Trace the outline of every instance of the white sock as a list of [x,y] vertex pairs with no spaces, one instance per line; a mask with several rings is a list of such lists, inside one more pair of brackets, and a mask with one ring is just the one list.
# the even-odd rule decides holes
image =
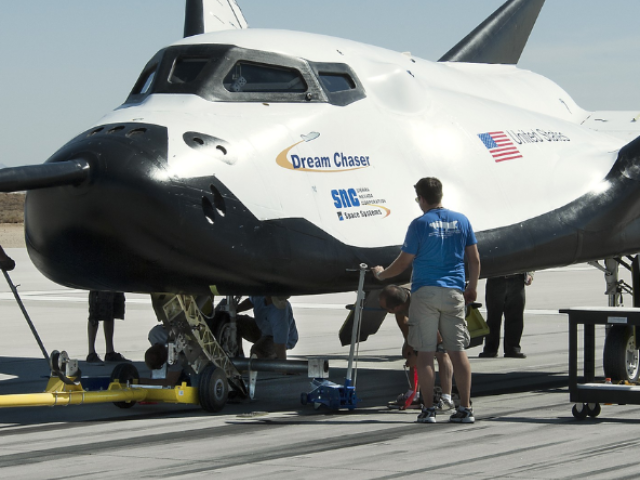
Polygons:
[[451,396],[451,394],[443,394],[442,393],[441,398],[449,402],[450,403],[452,399]]

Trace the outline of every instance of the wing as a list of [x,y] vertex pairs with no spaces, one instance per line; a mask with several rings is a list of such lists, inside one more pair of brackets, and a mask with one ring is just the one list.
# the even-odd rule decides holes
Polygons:
[[244,29],[249,27],[236,0],[186,0],[184,34],[185,38],[191,36],[216,31],[234,29]]

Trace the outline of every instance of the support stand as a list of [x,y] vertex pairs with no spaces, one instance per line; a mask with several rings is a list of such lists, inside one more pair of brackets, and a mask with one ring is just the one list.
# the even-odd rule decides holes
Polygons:
[[340,385],[326,380],[314,379],[312,385],[316,387],[312,392],[301,394],[301,404],[313,403],[316,409],[325,406],[333,410],[346,409],[353,410],[361,400],[356,396],[357,362],[361,321],[364,298],[364,281],[366,272],[369,266],[363,263],[359,267],[359,272],[360,276],[354,315],[354,319],[351,338],[347,372],[344,385]]

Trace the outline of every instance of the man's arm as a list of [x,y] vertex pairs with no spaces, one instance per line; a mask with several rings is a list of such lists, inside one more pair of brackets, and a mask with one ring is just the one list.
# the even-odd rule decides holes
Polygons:
[[474,302],[477,298],[477,288],[480,271],[480,259],[477,244],[466,246],[465,251],[467,257],[468,275],[468,284],[464,293],[465,301],[468,303]]
[[372,268],[375,277],[379,280],[383,280],[397,276],[406,270],[412,263],[415,257],[415,255],[401,251],[398,257],[385,269],[381,266],[377,266]]
[[408,319],[405,313],[397,313],[395,315],[398,326],[400,329],[405,340],[407,339],[408,335]]

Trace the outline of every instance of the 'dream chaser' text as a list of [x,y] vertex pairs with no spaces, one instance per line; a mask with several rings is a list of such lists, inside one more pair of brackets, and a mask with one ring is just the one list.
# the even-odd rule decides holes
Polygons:
[[369,156],[349,156],[345,155],[341,152],[335,152],[332,158],[328,156],[314,157],[303,157],[296,155],[291,155],[291,162],[294,169],[335,169],[333,168],[341,169],[358,168],[370,166]]

